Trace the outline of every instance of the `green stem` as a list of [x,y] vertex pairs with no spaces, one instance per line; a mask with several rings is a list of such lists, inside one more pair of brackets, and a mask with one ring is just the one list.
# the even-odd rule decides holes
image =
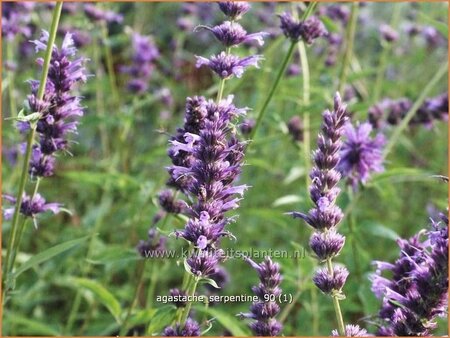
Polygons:
[[425,87],[422,91],[420,95],[406,115],[401,121],[399,125],[395,129],[388,143],[385,148],[383,155],[385,159],[394,146],[397,144],[398,140],[402,133],[407,127],[409,123],[416,113],[434,86],[447,74],[448,68],[448,60],[435,74],[428,84]]
[[[102,121],[106,116],[105,111],[104,99],[103,90],[103,86],[98,86],[96,89],[96,109],[97,113]],[[100,133],[100,137],[102,146],[103,155],[104,159],[109,157],[109,145],[108,134],[103,123],[100,123],[99,129]],[[98,43],[94,43],[92,47],[93,49],[94,65],[96,68],[96,78],[98,82],[103,76],[98,47]]]
[[[351,243],[352,251],[353,258],[355,266],[355,273],[357,281],[361,281],[362,277],[359,256],[357,250],[357,239],[355,231],[355,227],[356,221],[354,212],[346,214],[348,219],[349,231],[349,235]],[[350,185],[348,188],[349,204],[355,203],[358,198],[358,195],[354,194]]]
[[[335,311],[338,327],[338,331],[340,336],[346,336],[345,327],[341,310],[338,297],[336,295],[332,295],[333,303]],[[326,264],[330,275],[333,276],[334,272],[333,265],[331,259],[327,259]]]
[[[267,97],[266,98],[256,120],[255,125],[250,135],[250,139],[254,140],[257,131],[259,127],[269,104],[272,99],[274,94],[280,83],[280,81],[284,74],[288,64],[292,56],[297,42],[292,41],[288,51],[285,57],[279,70],[276,78]],[[248,146],[247,149],[248,151]]]
[[[219,89],[217,95],[216,102],[219,103],[222,99],[224,91],[226,79],[221,79],[219,86]],[[231,47],[227,47],[226,51],[226,55],[229,55],[231,50]]]
[[[304,131],[303,148],[305,164],[305,172],[309,173],[311,166],[311,146],[310,138],[311,140],[310,119],[309,107],[310,103],[310,78],[309,65],[307,57],[306,48],[304,42],[300,40],[298,47],[300,58],[303,80],[303,111],[304,109],[303,118]],[[306,174],[306,187],[308,187],[310,183],[310,178],[308,174]]]
[[[71,331],[74,323],[81,303],[81,294],[80,290],[77,290],[74,300],[72,303],[72,305],[64,332],[68,335]],[[95,235],[99,232],[101,227],[103,218],[103,213],[102,216],[97,218],[94,227],[92,231],[92,235],[89,241],[88,247],[86,255],[86,259],[90,258],[94,248],[95,239]],[[83,264],[81,271],[81,277],[84,278],[89,272],[90,268],[90,264]],[[106,190],[103,193],[101,205],[104,206],[107,194],[108,194]]]
[[153,302],[156,285],[158,277],[158,270],[155,264],[151,264],[151,270],[148,290],[147,294],[146,305],[147,308],[152,308],[153,306]]
[[[386,71],[387,63],[389,59],[390,52],[392,49],[392,43],[389,43],[382,41],[382,47],[383,49],[380,58],[374,86],[373,93],[372,103],[376,103],[380,98],[383,85],[384,76]],[[394,4],[394,7],[390,25],[393,29],[396,27],[399,20],[401,11],[400,12],[401,7],[401,3]]]
[[346,36],[346,47],[343,61],[341,69],[339,81],[338,92],[342,93],[344,92],[350,64],[352,54],[357,22],[359,3],[354,1],[352,4],[351,11],[350,20]]
[[[15,92],[14,75],[14,71],[9,69],[10,70],[5,70],[7,71],[8,85],[8,92],[10,107],[10,116],[13,117],[17,116],[17,108],[15,98]],[[10,41],[6,43],[6,47],[7,61],[8,61],[12,62],[13,58],[14,41]]]
[[121,107],[119,94],[118,92],[116,78],[114,69],[113,58],[111,49],[109,45],[108,36],[108,32],[106,24],[102,23],[101,27],[102,31],[102,35],[104,46],[106,61],[107,68],[109,79],[111,90],[113,101],[115,108],[118,109]]
[[139,293],[140,290],[142,286],[144,273],[147,260],[145,260],[140,264],[139,271],[137,281],[137,285],[134,293],[132,301],[129,307],[125,318],[121,325],[120,336],[124,336],[127,332],[128,328],[128,322],[132,312],[136,304]]
[[[180,322],[179,322],[182,327],[184,327],[184,323],[185,325],[187,319],[192,305],[192,301],[188,301],[186,304],[185,308],[183,310],[181,317]],[[195,293],[197,286],[199,280],[198,277],[193,277],[193,281],[192,281],[187,293],[188,296],[192,297],[196,294]]]
[[[13,269],[12,250],[18,250],[19,243],[17,242],[16,237],[18,238],[18,223],[20,216],[20,209],[22,204],[22,200],[28,178],[29,164],[36,131],[36,122],[30,124],[30,130],[28,136],[24,160],[22,168],[14,211],[11,227],[11,234],[8,241],[5,268],[5,276],[4,281],[8,280],[9,274]],[[61,11],[63,2],[57,2],[53,12],[51,27],[44,60],[42,74],[37,96],[38,100],[43,100],[46,85],[53,47],[61,14]],[[16,244],[15,248],[12,244]],[[3,304],[4,299],[2,301]]]

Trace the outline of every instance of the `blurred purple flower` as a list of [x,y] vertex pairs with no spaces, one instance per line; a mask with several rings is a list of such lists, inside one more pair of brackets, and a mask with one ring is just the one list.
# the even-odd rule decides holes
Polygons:
[[124,17],[120,14],[118,14],[113,11],[108,10],[104,10],[98,7],[98,4],[95,4],[87,3],[85,4],[84,5],[84,11],[87,17],[92,20],[95,21],[103,21],[109,23],[122,23]]
[[345,127],[344,135],[346,139],[340,150],[340,160],[337,168],[343,177],[347,178],[349,183],[357,190],[359,182],[363,184],[367,182],[373,172],[380,172],[384,171],[383,162],[383,148],[385,144],[385,139],[383,135],[379,133],[373,138],[370,137],[372,127],[370,123],[365,122],[354,127],[350,122]]
[[396,31],[390,26],[386,24],[382,24],[379,29],[381,36],[385,41],[389,43],[394,42],[398,40],[399,36],[398,32]]
[[126,84],[129,91],[139,94],[145,93],[148,89],[149,82],[154,70],[154,62],[159,58],[160,54],[158,49],[151,38],[152,37],[141,35],[137,33],[132,33],[132,40],[133,51],[132,64],[129,66],[122,66],[121,71],[131,76],[133,78]]
[[147,240],[141,240],[136,247],[139,254],[144,258],[161,258],[162,254],[166,249],[166,242],[167,238],[163,236],[159,235],[155,228],[150,228],[148,232],[148,236]]
[[310,44],[319,37],[326,36],[328,33],[325,27],[321,21],[315,16],[311,16],[304,21],[294,19],[290,13],[285,12],[285,13],[279,15],[281,23],[281,28],[286,37],[290,38],[294,42],[299,41],[301,38],[305,43]]
[[2,36],[6,38],[7,42],[13,40],[17,35],[21,35],[28,39],[31,35],[31,29],[29,25],[31,20],[31,12],[35,4],[32,2],[3,2],[2,5]]
[[293,141],[300,142],[304,141],[303,140],[303,124],[301,118],[298,116],[293,116],[288,122],[287,126],[288,128],[289,133],[292,137]]

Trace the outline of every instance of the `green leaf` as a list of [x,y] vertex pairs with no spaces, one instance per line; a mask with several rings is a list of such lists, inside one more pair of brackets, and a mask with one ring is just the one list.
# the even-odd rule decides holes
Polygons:
[[15,325],[16,334],[25,336],[29,335],[40,336],[59,336],[62,334],[54,328],[42,322],[42,320],[35,320],[20,316],[17,312],[13,315],[9,315],[5,314],[5,321],[3,324],[6,326]]
[[121,322],[120,317],[121,311],[121,307],[119,302],[112,293],[96,281],[83,278],[69,278],[68,281],[76,285],[87,289],[92,292],[95,296],[109,311],[114,317],[119,324]]
[[29,269],[37,266],[37,265],[46,261],[61,253],[66,251],[86,241],[90,236],[84,236],[84,237],[77,239],[64,242],[48,249],[36,255],[31,258],[17,269],[13,275],[15,279],[22,273]]
[[273,207],[276,207],[289,204],[293,204],[302,202],[304,200],[298,195],[286,195],[275,200],[272,204]]
[[248,329],[244,326],[244,322],[236,317],[215,308],[206,308],[203,306],[196,306],[195,308],[197,311],[205,313],[217,319],[218,322],[225,328],[230,331],[233,336],[249,336],[251,332],[248,332]]
[[283,181],[284,186],[285,185],[288,185],[292,183],[305,175],[305,168],[303,167],[292,167],[290,171],[286,177]]
[[159,334],[163,328],[169,325],[173,321],[176,311],[176,307],[172,305],[170,305],[159,308],[151,320],[149,326],[147,330],[147,335]]
[[200,281],[202,283],[208,284],[212,286],[217,289],[221,289],[220,288],[217,284],[216,281],[210,278],[201,278]]
[[368,186],[371,186],[381,182],[387,181],[394,182],[399,182],[413,180],[418,180],[429,179],[430,175],[422,170],[415,168],[410,168],[404,167],[406,168],[397,168],[385,171],[385,172],[375,175],[373,177],[368,184]]
[[146,324],[150,322],[157,312],[157,309],[147,309],[139,311],[132,316],[129,321],[128,327],[132,327],[143,324]]
[[396,241],[396,240],[400,238],[400,236],[393,230],[389,228],[384,225],[377,223],[366,223],[361,225],[360,229],[364,232],[371,235]]

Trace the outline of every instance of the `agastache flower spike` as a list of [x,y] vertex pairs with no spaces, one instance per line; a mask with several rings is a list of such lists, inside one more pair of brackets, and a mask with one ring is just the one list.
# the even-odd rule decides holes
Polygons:
[[[400,258],[393,264],[382,262],[375,262],[378,268],[376,273],[372,278],[372,289],[377,297],[383,298],[383,303],[379,313],[381,324],[377,334],[384,336],[429,336],[436,327],[436,317],[445,315],[448,311],[448,218],[442,214],[440,222],[432,221],[432,229],[427,231],[421,231],[410,239],[398,241],[401,251]],[[390,270],[393,278],[389,279],[381,276],[382,270]],[[420,238],[425,234],[427,238],[423,242]]]
[[331,112],[327,110],[323,114],[323,121],[317,143],[318,148],[313,154],[314,166],[310,173],[311,182],[310,191],[310,197],[315,206],[308,214],[297,212],[289,213],[296,218],[301,218],[314,229],[315,233],[311,236],[310,245],[320,261],[326,261],[326,268],[318,269],[313,278],[314,284],[324,293],[332,296],[340,334],[344,335],[346,330],[340,309],[339,300],[346,298],[341,291],[349,274],[348,270],[343,266],[333,266],[332,259],[340,253],[345,241],[345,237],[337,233],[337,227],[343,216],[341,209],[335,203],[340,190],[337,186],[341,176],[336,167],[340,160],[340,152],[342,143],[341,138],[344,132],[344,127],[348,120],[348,115],[346,105],[342,103],[340,96],[337,92],[334,98],[334,108]]
[[282,331],[282,324],[275,319],[275,318],[280,311],[280,308],[276,301],[281,294],[282,291],[279,286],[282,280],[279,264],[273,263],[270,257],[266,257],[262,263],[258,264],[253,261],[249,258],[244,259],[258,272],[260,283],[252,288],[253,291],[258,297],[260,301],[253,303],[250,309],[250,313],[243,313],[239,314],[241,318],[248,318],[256,320],[249,325],[256,336],[277,336]]

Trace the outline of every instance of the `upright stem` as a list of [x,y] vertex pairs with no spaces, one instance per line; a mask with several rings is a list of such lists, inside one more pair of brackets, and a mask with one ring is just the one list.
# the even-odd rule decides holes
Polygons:
[[286,70],[288,64],[292,56],[297,42],[291,40],[291,44],[287,53],[278,72],[277,76],[270,90],[268,95],[265,100],[256,120],[255,125],[250,135],[250,139],[254,140],[257,130],[261,123],[262,119],[269,104],[274,94],[280,83],[280,81],[284,74]]
[[[338,327],[338,331],[340,336],[346,336],[345,327],[341,310],[338,297],[336,295],[332,295],[333,303],[335,311]],[[331,259],[327,259],[326,264],[330,275],[333,276],[334,272],[333,265]]]
[[346,47],[344,57],[340,74],[338,90],[341,94],[345,90],[345,86],[349,69],[352,54],[355,35],[356,30],[359,4],[359,2],[353,2],[352,5],[349,25],[347,30],[346,39]]
[[[360,262],[357,250],[357,240],[355,232],[355,225],[356,221],[354,212],[350,212],[346,214],[347,216],[349,228],[349,235],[351,243],[352,251],[353,258],[355,266],[355,274],[358,281],[361,281],[361,271]],[[353,193],[352,187],[350,185],[348,188],[349,204],[352,205],[357,201],[358,195]]]
[[[4,281],[7,280],[9,273],[13,270],[12,250],[17,250],[20,243],[16,243],[16,239],[18,231],[17,227],[20,216],[20,211],[24,192],[28,177],[29,165],[34,139],[36,132],[36,123],[32,122],[30,125],[30,130],[28,136],[24,160],[22,168],[14,211],[11,227],[11,232],[8,243],[7,248],[5,270],[5,276]],[[50,63],[60,17],[63,2],[57,2],[53,12],[52,22],[48,40],[47,47],[44,59],[43,68],[37,96],[38,100],[42,100],[44,96],[48,73]],[[15,242],[16,246],[12,247]],[[2,301],[3,304],[4,299]]]
[[113,58],[110,46],[108,40],[108,32],[107,28],[106,23],[102,22],[101,28],[102,30],[102,35],[104,46],[106,61],[107,68],[109,79],[111,90],[113,101],[113,105],[114,103],[116,109],[120,109],[120,99],[118,91],[117,86],[116,78],[114,69]]
[[[218,91],[216,100],[218,104],[221,101],[223,96],[226,79],[221,79],[219,86],[219,90]],[[231,50],[231,47],[227,47],[226,50],[226,55],[229,55]]]
[[[311,136],[310,123],[310,115],[309,111],[310,99],[310,78],[309,67],[305,45],[303,41],[299,41],[298,47],[300,58],[303,80],[303,118],[304,134],[303,145],[305,165],[305,172],[309,173],[311,166],[311,157],[310,140]],[[308,187],[310,183],[310,178],[308,174],[306,176],[306,187]]]
[[[383,49],[381,53],[377,72],[374,86],[373,93],[372,103],[376,103],[380,99],[383,82],[389,56],[390,52],[392,48],[392,43],[386,43],[385,44],[383,40],[382,47]],[[393,12],[390,24],[393,28],[395,28],[400,17],[401,3],[396,3],[394,6]]]
[[447,74],[448,68],[448,60],[435,74],[428,84],[424,88],[420,95],[404,118],[403,118],[398,126],[397,126],[389,140],[388,144],[386,146],[383,155],[385,159],[394,146],[397,144],[398,140],[402,133],[407,127],[409,123],[426,98],[429,94],[432,88]]
[[[14,78],[14,71],[11,69],[7,69],[6,72],[7,72],[8,84],[8,93],[10,105],[10,116],[13,117],[17,116],[17,108],[15,98],[15,92],[14,87],[15,89]],[[7,41],[6,46],[7,61],[13,62],[12,61],[14,57],[13,55],[14,42],[15,41]]]
[[132,301],[129,307],[126,315],[124,320],[121,325],[120,336],[125,336],[128,330],[128,322],[132,312],[136,304],[140,289],[141,289],[142,285],[145,268],[147,260],[146,259],[142,262],[141,262],[137,280],[137,284]]
[[[187,319],[193,302],[188,300],[184,309],[183,310],[180,321],[180,325],[184,326],[185,323]],[[195,294],[195,293],[199,279],[198,277],[193,277],[193,281],[192,281],[190,286],[189,286],[187,294],[189,298],[193,299],[192,298]]]
[[[103,86],[98,86],[96,89],[96,110],[101,119],[105,118],[106,114],[105,115],[105,110],[103,90]],[[109,158],[109,147],[108,134],[105,128],[104,124],[101,123],[99,127],[100,131],[100,136],[102,147],[103,154],[104,158]],[[94,66],[96,69],[96,78],[98,82],[103,76],[102,68],[101,68],[99,52],[97,43],[94,43],[92,47],[93,48]]]

